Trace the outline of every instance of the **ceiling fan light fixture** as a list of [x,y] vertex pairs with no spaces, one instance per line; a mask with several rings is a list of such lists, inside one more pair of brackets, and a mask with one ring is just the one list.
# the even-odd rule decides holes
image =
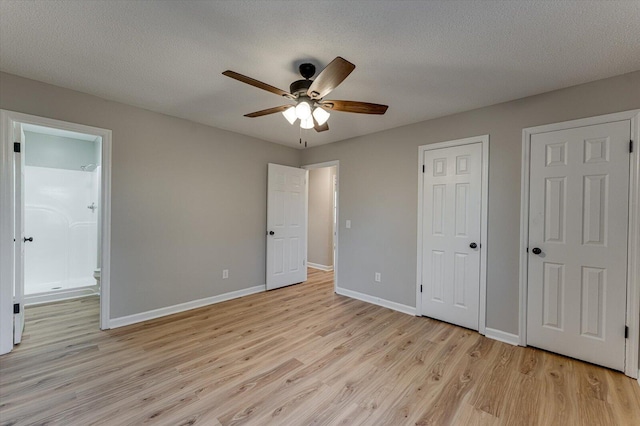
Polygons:
[[230,70],[225,71],[221,74],[240,82],[280,96],[295,104],[287,104],[249,113],[244,116],[251,118],[260,117],[281,112],[290,124],[294,124],[300,119],[300,129],[313,129],[317,132],[323,132],[329,130],[327,123],[331,112],[335,111],[362,114],[368,114],[383,115],[387,110],[389,106],[358,101],[340,100],[325,100],[326,96],[345,80],[355,68],[354,64],[338,56],[321,71],[314,80],[310,80],[315,74],[315,65],[308,63],[301,64],[299,70],[303,79],[299,79],[290,84],[288,92],[255,79]]
[[314,128],[314,126],[313,117],[310,116],[305,119],[302,119],[300,123],[300,127],[303,129],[310,129]]
[[311,108],[310,104],[306,101],[300,101],[295,108],[296,115],[299,119],[303,120],[308,119],[311,115]]
[[321,126],[326,123],[330,116],[330,113],[322,108],[318,107],[316,107],[313,112],[313,116],[319,125]]
[[292,126],[297,119],[296,111],[296,107],[295,106],[291,106],[291,107],[282,112],[283,115]]

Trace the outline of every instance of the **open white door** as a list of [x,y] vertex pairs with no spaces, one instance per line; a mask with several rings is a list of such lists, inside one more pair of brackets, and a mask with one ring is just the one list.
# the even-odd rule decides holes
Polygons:
[[306,281],[307,277],[306,261],[307,243],[308,170],[269,163],[268,169],[267,220],[267,245],[266,286],[268,290]]
[[25,137],[20,123],[14,123],[14,140],[18,149],[14,149],[14,182],[15,212],[14,251],[15,255],[14,278],[14,344],[20,344],[24,327],[24,248],[26,240],[24,230],[24,145]]

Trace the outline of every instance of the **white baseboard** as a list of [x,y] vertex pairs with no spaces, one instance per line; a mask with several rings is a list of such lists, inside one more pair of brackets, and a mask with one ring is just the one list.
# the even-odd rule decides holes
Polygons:
[[416,308],[406,305],[395,302],[390,301],[358,292],[350,290],[344,288],[336,287],[335,292],[338,294],[342,295],[363,301],[401,312],[407,314],[414,316],[416,315]]
[[191,301],[171,306],[113,319],[109,321],[109,328],[117,328],[153,319],[186,311],[230,300],[257,293],[266,291],[266,285],[260,285],[244,289],[226,293],[219,295]]
[[99,295],[98,286],[91,286],[87,287],[66,289],[34,294],[24,296],[24,306],[32,306],[41,304],[73,299],[90,296]]
[[499,330],[486,327],[485,330],[485,337],[489,338],[509,344],[516,346],[520,345],[519,344],[519,336],[514,334],[509,333]]
[[307,262],[307,266],[311,268],[320,270],[324,271],[329,272],[333,271],[333,266],[329,266],[315,263],[309,262]]

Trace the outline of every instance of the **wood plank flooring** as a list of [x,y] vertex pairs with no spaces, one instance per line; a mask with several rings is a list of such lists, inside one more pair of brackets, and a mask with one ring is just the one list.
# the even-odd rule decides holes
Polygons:
[[106,332],[98,330],[98,299],[89,298],[28,308],[24,341],[11,353],[0,357],[0,424],[5,425],[240,425],[336,425],[640,425],[640,385],[623,374],[535,349],[515,347],[485,338],[478,333],[430,319],[414,317],[334,294],[331,274],[310,269],[308,282]]

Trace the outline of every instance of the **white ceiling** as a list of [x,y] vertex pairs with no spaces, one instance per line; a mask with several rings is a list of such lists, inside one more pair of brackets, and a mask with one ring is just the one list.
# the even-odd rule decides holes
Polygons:
[[318,134],[313,131],[306,133],[310,146],[336,141],[616,75],[640,69],[640,1],[616,2],[556,1],[552,2],[512,1],[499,2],[477,1],[154,1],[24,1],[0,0],[0,70],[286,145],[297,146],[299,130],[278,114],[257,118],[244,118],[243,114],[285,103],[277,96],[220,75],[227,68],[286,90],[297,77],[297,64],[310,60],[320,69],[338,55],[356,64],[356,70],[326,99],[343,99],[388,104],[390,109],[383,117],[334,112],[329,121],[330,131]]

